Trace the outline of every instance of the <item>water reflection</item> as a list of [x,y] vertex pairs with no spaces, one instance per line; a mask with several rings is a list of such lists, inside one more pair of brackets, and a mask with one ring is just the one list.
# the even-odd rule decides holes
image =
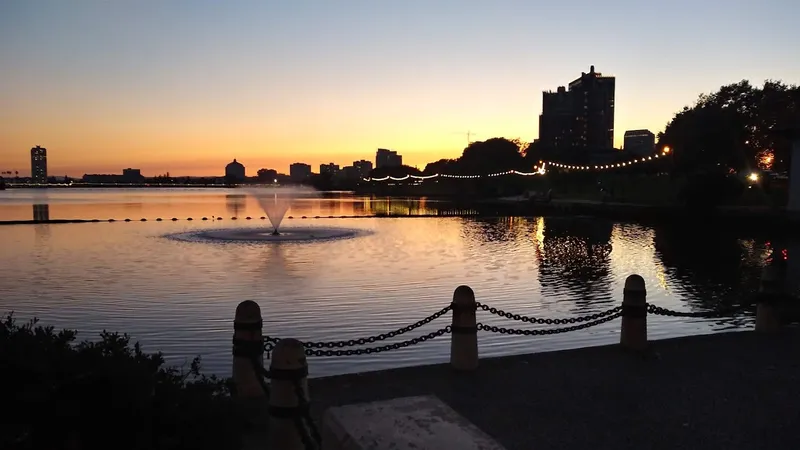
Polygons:
[[246,206],[247,194],[227,194],[225,197],[226,203],[226,207],[227,211],[230,215],[234,217],[238,217],[244,213]]
[[[320,219],[312,224],[364,228],[371,232],[357,239],[305,245],[206,245],[163,239],[164,234],[219,228],[265,226],[263,221],[179,221],[13,226],[1,230],[9,243],[0,249],[0,313],[15,310],[21,318],[41,317],[44,323],[81,329],[85,338],[105,328],[126,332],[173,357],[183,358],[202,353],[210,371],[225,375],[230,369],[230,320],[237,303],[247,298],[259,301],[270,334],[316,340],[333,340],[371,335],[410,324],[447,304],[458,284],[469,284],[484,303],[515,313],[541,317],[561,317],[599,312],[619,303],[625,276],[640,272],[647,281],[649,302],[674,309],[710,309],[716,296],[755,290],[766,251],[785,245],[761,237],[735,236],[717,231],[691,235],[674,230],[585,218],[469,218],[417,219]],[[124,217],[132,198],[123,191],[55,190],[45,198],[34,198],[32,192],[0,193],[0,213],[3,219]],[[143,217],[262,216],[259,206],[242,191],[154,190],[140,196]],[[293,215],[446,214],[454,205],[428,199],[388,199],[326,194],[323,198],[299,202]],[[618,321],[594,328],[538,339],[522,336],[481,335],[482,356],[552,350],[617,342]],[[311,369],[318,375],[446,361],[450,346],[445,338],[391,353],[315,360]],[[720,321],[650,317],[647,324],[654,339],[720,330]],[[483,323],[524,328],[529,326],[481,313]],[[724,322],[724,328],[748,324],[746,315]],[[422,334],[437,328],[438,321],[418,331]]]
[[740,239],[728,233],[719,232],[711,240],[708,235],[691,233],[682,229],[664,227],[655,229],[654,240],[656,255],[667,268],[667,278],[685,293],[690,304],[700,309],[710,309],[716,307],[720,302],[727,303],[738,300],[757,291],[764,260],[768,253],[768,249],[765,244],[754,239]]
[[33,214],[33,221],[46,221],[50,220],[50,208],[49,204],[32,204]]
[[572,297],[578,306],[590,303],[612,302],[612,293],[610,259],[612,249],[611,238],[614,223],[608,220],[589,218],[551,218],[539,218],[536,224],[537,245],[536,249],[539,271],[539,281],[543,295],[563,296]]

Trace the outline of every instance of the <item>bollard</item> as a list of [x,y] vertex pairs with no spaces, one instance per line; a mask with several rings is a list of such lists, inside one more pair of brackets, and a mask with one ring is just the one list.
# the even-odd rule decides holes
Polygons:
[[[304,346],[299,340],[289,338],[280,340],[275,346],[272,352],[270,371],[271,383],[269,401],[269,444],[267,448],[287,450],[302,450],[307,447],[303,444],[313,438],[308,433],[308,428],[303,422],[303,418],[308,416],[308,388],[307,383],[308,369]],[[301,400],[298,395],[303,395]]]
[[262,375],[256,372],[256,367],[263,367],[262,317],[259,305],[253,301],[248,300],[240,303],[236,309],[234,322],[233,351],[233,377],[236,388],[236,396],[243,398],[262,397],[266,395],[259,379]]
[[469,286],[461,285],[454,292],[451,306],[453,311],[450,361],[453,368],[462,371],[471,371],[476,369],[478,365],[478,350],[476,313],[477,307],[474,292]]
[[781,329],[780,302],[783,296],[783,290],[784,280],[780,268],[775,266],[768,266],[763,269],[757,299],[757,306],[755,332],[764,333],[773,333],[777,332]]
[[623,293],[622,312],[620,343],[624,348],[634,350],[644,350],[647,346],[647,314],[646,291],[644,279],[638,275],[634,274],[627,277],[625,284]]

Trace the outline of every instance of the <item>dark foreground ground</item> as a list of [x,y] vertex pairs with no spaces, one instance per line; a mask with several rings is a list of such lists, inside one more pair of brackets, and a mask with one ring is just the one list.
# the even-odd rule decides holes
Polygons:
[[309,380],[315,419],[321,424],[322,411],[331,406],[426,394],[436,395],[508,449],[751,449],[755,448],[800,449],[800,330],[795,329],[778,336],[762,336],[750,331],[656,341],[646,355],[637,356],[611,346],[483,360],[477,372],[466,374],[453,373],[446,364]]

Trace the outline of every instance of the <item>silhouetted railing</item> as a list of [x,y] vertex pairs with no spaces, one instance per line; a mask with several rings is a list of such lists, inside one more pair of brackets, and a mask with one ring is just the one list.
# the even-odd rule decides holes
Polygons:
[[[647,348],[647,314],[692,318],[715,318],[733,314],[752,307],[754,303],[743,303],[712,311],[694,312],[676,311],[646,303],[645,279],[638,275],[631,275],[626,280],[621,305],[590,315],[559,318],[540,318],[511,313],[476,301],[473,290],[466,285],[455,289],[452,302],[433,314],[403,328],[371,336],[346,340],[316,342],[262,335],[263,322],[259,305],[252,301],[244,301],[237,306],[234,322],[233,355],[233,374],[238,396],[269,407],[269,447],[292,450],[321,448],[320,434],[309,413],[308,374],[307,356],[336,357],[378,353],[416,345],[447,334],[451,334],[450,366],[457,371],[475,371],[478,366],[478,331],[511,335],[544,335],[564,333],[585,329],[621,318],[620,346],[626,350],[641,351]],[[797,320],[797,300],[783,291],[784,272],[775,265],[764,268],[759,292],[755,299],[756,311],[755,331],[761,333],[777,333],[787,321]],[[519,329],[487,325],[477,321],[478,310],[514,321],[540,325],[556,325],[545,329]],[[381,345],[370,345],[411,332],[444,316],[452,311],[451,323],[434,331],[404,341]],[[269,369],[264,368],[264,354],[271,358]]]

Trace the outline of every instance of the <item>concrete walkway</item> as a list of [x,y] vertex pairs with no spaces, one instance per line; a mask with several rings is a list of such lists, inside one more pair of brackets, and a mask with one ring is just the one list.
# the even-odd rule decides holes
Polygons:
[[309,380],[314,414],[319,424],[323,410],[331,406],[417,395],[434,394],[510,450],[519,449],[751,449],[755,448],[800,449],[800,330],[791,330],[780,336],[764,336],[749,332],[719,334],[653,342],[647,355],[628,354],[616,346],[611,346],[483,360],[477,372],[466,374],[453,373],[446,364]]

